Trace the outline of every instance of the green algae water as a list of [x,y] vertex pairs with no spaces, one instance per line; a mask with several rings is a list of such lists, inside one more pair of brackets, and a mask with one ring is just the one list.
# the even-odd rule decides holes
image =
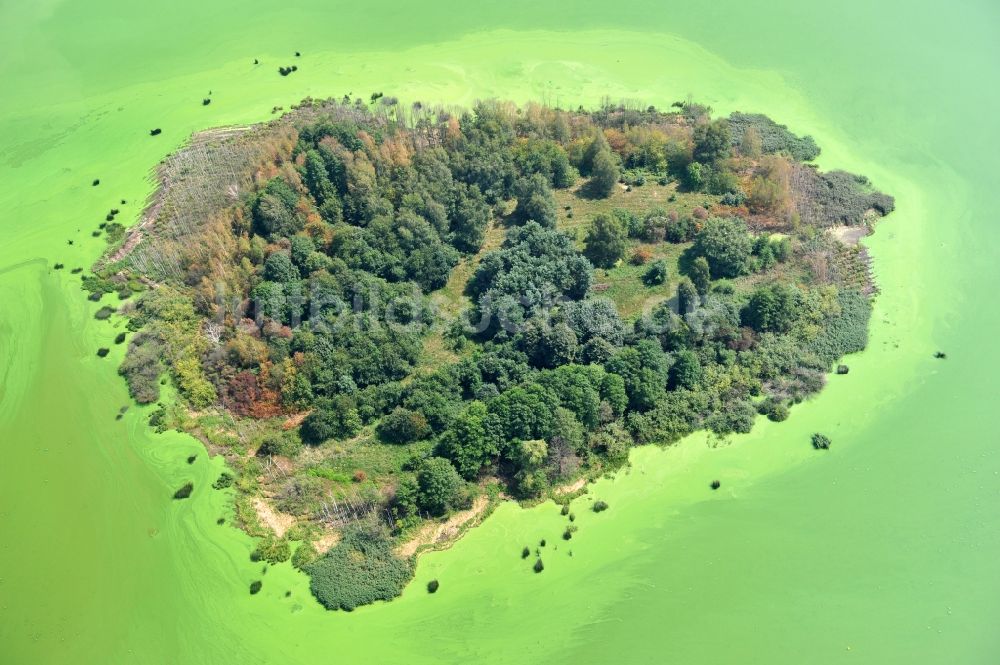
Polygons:
[[[1000,522],[1000,458],[996,452],[1000,354],[994,339],[1000,317],[992,299],[1000,280],[997,126],[1000,8],[986,0],[942,7],[931,3],[770,3],[766,9],[739,2],[505,3],[459,8],[447,3],[379,3],[378,9],[322,1],[293,8],[257,3],[49,2],[0,4],[0,663],[330,663],[362,658],[378,663],[996,663],[1000,658]],[[663,107],[690,94],[722,111],[761,111],[820,142],[822,168],[845,168],[867,174],[899,204],[869,241],[880,286],[868,351],[848,359],[851,369],[780,425],[762,421],[752,433],[716,447],[699,434],[670,449],[637,449],[630,469],[597,483],[590,493],[612,507],[599,515],[576,505],[580,530],[569,544],[558,539],[565,522],[551,503],[528,511],[506,504],[449,550],[421,557],[415,579],[399,600],[346,613],[326,613],[311,599],[305,579],[286,564],[262,571],[250,561],[251,539],[215,519],[230,514],[225,493],[203,491],[221,468],[193,438],[150,431],[142,408],[114,418],[129,397],[115,370],[123,350],[109,343],[123,322],[97,322],[71,268],[89,266],[104,248],[90,233],[112,206],[133,222],[151,190],[151,168],[198,128],[263,120],[305,96],[367,95],[377,89],[410,101],[465,103],[488,96],[574,105],[627,97]],[[521,546],[546,538],[544,574],[534,575],[519,558]],[[833,450],[816,454],[807,443],[814,430],[830,434]],[[172,490],[191,479],[198,489],[188,501],[171,501]],[[300,68],[287,78],[275,71],[288,63]],[[434,596],[423,590],[431,578],[442,584]],[[261,578],[262,593],[250,597],[248,585]],[[108,359],[95,356],[98,346],[112,346]]]

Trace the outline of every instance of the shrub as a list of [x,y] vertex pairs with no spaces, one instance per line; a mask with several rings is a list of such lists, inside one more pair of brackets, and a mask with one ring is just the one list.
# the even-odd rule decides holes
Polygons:
[[664,231],[664,237],[668,242],[675,243],[683,243],[692,240],[695,236],[697,228],[693,217],[687,216],[679,216],[674,219],[668,219]]
[[868,325],[871,312],[871,301],[858,291],[846,290],[838,293],[837,298],[840,310],[840,314],[825,322],[823,329],[809,344],[809,349],[817,354],[827,366],[842,356],[863,350],[867,346],[868,336]]
[[647,263],[653,255],[647,248],[640,247],[635,250],[630,258],[630,262],[634,265],[643,265]]
[[251,595],[256,595],[261,590],[262,586],[262,581],[258,580],[251,583],[249,587],[249,591]]
[[291,553],[291,548],[289,542],[285,539],[276,539],[272,537],[266,537],[261,540],[250,556],[251,561],[257,562],[262,561],[273,564],[280,563],[289,560]]
[[97,356],[102,358],[107,356],[109,354],[110,350],[111,349],[104,347],[102,347],[97,350]]
[[162,432],[166,430],[167,413],[165,407],[161,406],[151,412],[148,418],[149,425],[155,428],[157,432]]
[[114,339],[114,343],[116,344],[120,344],[124,342],[126,338],[126,333],[124,332],[120,332]]
[[351,400],[344,398],[339,398],[318,407],[303,420],[300,430],[303,441],[312,444],[319,444],[329,439],[350,437],[357,433],[362,424],[358,413]]
[[213,489],[219,490],[227,488],[232,486],[234,479],[233,475],[227,472],[222,472],[215,482],[213,484]]
[[284,433],[265,436],[255,454],[258,457],[281,455],[281,456],[294,457],[301,449],[302,445],[300,440],[292,433]]
[[544,569],[544,565],[541,559],[542,558],[538,558],[533,566],[533,569],[536,574],[542,572]]
[[439,587],[439,583],[437,579],[435,579],[428,582],[427,587],[427,591],[432,594],[436,592]]
[[527,559],[530,555],[530,550],[528,546],[525,546],[522,550],[521,557],[523,559]]
[[740,190],[736,191],[730,191],[725,193],[720,200],[721,205],[736,207],[743,205],[747,199],[746,195]]
[[164,346],[158,337],[141,331],[130,342],[125,357],[118,371],[126,380],[131,395],[139,404],[146,404],[156,401],[159,396],[159,388],[158,379],[163,370],[161,359],[164,350]]
[[770,421],[779,422],[786,420],[789,414],[789,407],[783,402],[773,397],[768,397],[758,405],[758,412],[767,417]]
[[389,443],[404,444],[425,438],[431,434],[431,430],[424,415],[401,407],[398,407],[380,421],[376,429],[378,436],[384,441]]
[[396,556],[392,551],[390,538],[384,527],[375,523],[366,523],[350,526],[344,530],[342,540],[324,556],[303,568],[310,576],[310,589],[319,602],[328,609],[342,609],[348,611],[379,600],[390,600],[398,596],[412,575],[412,567],[408,562]]
[[[785,153],[799,161],[811,161],[820,154],[820,149],[810,136],[799,137],[789,131],[785,125],[778,124],[765,115],[734,112],[728,118],[732,146],[741,146],[741,152],[746,156],[755,157],[754,152],[766,154]],[[748,132],[753,138],[747,138]]]
[[107,306],[103,306],[95,313],[94,318],[98,320],[105,320],[109,318],[115,312],[114,308]]
[[193,491],[194,486],[192,482],[188,482],[175,491],[173,495],[173,499],[186,499],[190,497]]
[[598,513],[602,512],[608,509],[608,504],[602,500],[598,500],[594,502],[592,508],[593,512]]
[[831,441],[826,435],[819,433],[812,434],[811,441],[814,449],[821,450],[830,449]]
[[660,259],[651,264],[649,268],[645,271],[642,278],[643,282],[646,286],[651,286],[662,285],[666,283],[668,279],[668,270],[667,261]]
[[310,542],[302,542],[295,550],[291,557],[291,565],[297,569],[303,570],[317,559],[319,555]]
[[803,223],[819,226],[828,226],[832,224],[843,224],[854,225],[863,223],[867,212],[872,209],[881,215],[888,215],[894,208],[894,198],[873,189],[867,178],[842,171],[820,173],[813,169],[798,166],[792,169],[792,185],[796,206]]

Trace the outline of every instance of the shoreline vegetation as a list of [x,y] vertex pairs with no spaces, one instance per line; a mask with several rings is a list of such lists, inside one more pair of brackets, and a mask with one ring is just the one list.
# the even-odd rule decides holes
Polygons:
[[[630,446],[671,443],[700,428],[724,436],[749,431],[758,415],[784,421],[791,407],[819,391],[840,357],[864,349],[875,286],[867,252],[858,242],[895,204],[860,175],[817,170],[818,145],[761,115],[740,113],[714,119],[709,108],[687,100],[665,110],[606,102],[592,112],[490,101],[465,109],[410,105],[378,92],[365,99],[307,100],[268,124],[203,131],[158,167],[159,187],[136,226],[102,225],[110,248],[82,283],[94,300],[119,298],[114,309],[128,318],[128,350],[119,370],[138,404],[154,404],[150,425],[192,433],[229,464],[212,488],[184,485],[175,496],[234,488],[235,522],[258,542],[253,561],[290,562],[310,576],[312,593],[327,609],[348,609],[397,596],[411,578],[418,553],[448,545],[506,500],[536,503],[552,498],[568,518],[565,541],[577,532],[569,502],[587,491],[586,481],[627,466]],[[541,574],[541,551],[521,556]]]

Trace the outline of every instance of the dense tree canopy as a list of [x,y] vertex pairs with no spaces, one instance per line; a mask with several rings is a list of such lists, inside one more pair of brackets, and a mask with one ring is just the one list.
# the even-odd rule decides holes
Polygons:
[[612,266],[625,254],[627,231],[615,217],[604,214],[599,214],[594,218],[585,240],[585,254],[595,266],[605,268]]
[[753,250],[753,240],[744,222],[736,218],[724,218],[714,217],[707,220],[695,240],[695,251],[706,260],[713,276],[720,277],[736,277],[750,271],[752,267],[751,258]]
[[510,230],[502,248],[485,255],[469,284],[469,290],[481,308],[508,322],[518,323],[524,320],[535,310],[544,305],[549,305],[561,298],[580,299],[586,294],[592,280],[592,266],[586,258],[579,254],[568,236],[558,231],[547,229],[533,221]]
[[[211,206],[187,190],[194,182],[179,178],[163,194],[174,209],[190,206],[191,225],[152,226],[130,256],[83,280],[92,293],[140,294],[124,306],[133,335],[119,370],[139,403],[158,401],[161,382],[172,382],[182,408],[162,405],[150,419],[157,428],[184,427],[226,453],[238,495],[255,494],[302,523],[308,538],[334,523],[344,528],[342,541],[322,556],[305,542],[290,557],[312,577],[312,592],[326,607],[347,609],[396,595],[413,570],[393,553],[394,539],[409,537],[424,519],[463,509],[490,483],[518,499],[536,499],[565,481],[625,464],[632,444],[669,443],[701,427],[721,436],[750,430],[758,413],[781,421],[791,406],[819,390],[832,362],[865,346],[874,288],[865,254],[824,231],[834,224],[868,224],[895,204],[863,178],[840,172],[824,173],[801,163],[818,155],[816,144],[759,115],[741,114],[714,121],[707,106],[680,103],[672,112],[617,104],[572,112],[491,101],[461,113],[378,97],[309,103],[233,143],[250,154],[216,169],[254,184],[242,195]],[[232,145],[220,139],[198,158],[220,159]],[[287,536],[262,549],[290,556]]]

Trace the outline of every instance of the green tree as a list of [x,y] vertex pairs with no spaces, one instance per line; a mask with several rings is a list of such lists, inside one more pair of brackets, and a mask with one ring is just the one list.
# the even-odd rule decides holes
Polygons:
[[290,240],[290,255],[292,263],[307,274],[308,274],[307,266],[311,255],[315,253],[315,245],[313,241],[310,237],[302,235],[295,235]]
[[702,373],[702,368],[698,357],[692,350],[682,350],[677,352],[674,358],[674,362],[670,369],[670,386],[672,389],[681,388],[693,390],[701,379]]
[[269,256],[265,262],[263,270],[263,276],[265,280],[286,284],[300,279],[300,275],[298,270],[292,262],[288,254],[284,252],[275,252]]
[[703,256],[697,256],[692,263],[689,276],[698,293],[703,296],[707,294],[710,287],[710,269],[707,259]]
[[478,251],[482,244],[487,226],[492,216],[490,209],[478,187],[470,186],[458,190],[450,218],[451,243],[460,251],[471,253]]
[[583,426],[571,410],[560,407],[554,411],[552,432],[547,440],[548,446],[547,450],[550,455],[558,449],[563,451],[572,452],[582,451],[585,443],[585,432]]
[[744,313],[745,323],[759,332],[788,332],[799,317],[801,308],[801,295],[797,289],[783,284],[769,284],[756,289],[751,296]]
[[548,452],[546,440],[536,439],[526,440],[521,442],[518,448],[518,460],[523,468],[535,468],[541,465],[545,462]]
[[538,367],[553,367],[572,362],[576,357],[579,350],[579,345],[577,335],[566,323],[560,322],[550,326],[544,321],[533,319],[527,322],[516,337],[516,345],[527,354],[531,363]]
[[626,231],[617,218],[604,214],[599,214],[594,218],[585,240],[585,254],[595,266],[603,268],[610,268],[623,256],[626,248]]
[[588,191],[593,197],[606,198],[611,195],[620,177],[620,168],[617,160],[610,150],[601,150],[594,158],[591,171],[591,177],[587,184]]
[[548,479],[542,467],[548,457],[548,446],[545,440],[537,439],[528,439],[520,442],[514,450],[514,462],[519,467],[514,477],[515,493],[520,497],[525,498],[538,496],[548,488]]
[[698,124],[695,128],[693,134],[694,147],[693,156],[695,161],[705,164],[713,164],[729,156],[731,139],[728,122],[724,119],[718,119],[710,122]]
[[312,444],[318,444],[330,439],[338,439],[350,437],[357,433],[362,425],[361,420],[353,401],[345,396],[338,396],[333,399],[325,400],[311,413],[304,419],[300,428],[300,434],[304,442]]
[[668,359],[657,341],[644,338],[633,347],[623,348],[605,364],[606,370],[622,377],[629,400],[629,406],[636,411],[645,411],[654,407],[662,398],[667,385],[669,366]]
[[584,151],[579,165],[579,169],[582,174],[586,176],[592,173],[594,161],[599,153],[610,151],[610,147],[602,131],[597,130],[591,142]]
[[440,515],[446,512],[453,504],[463,483],[461,478],[449,460],[439,457],[431,457],[424,462],[417,474],[418,496],[418,503],[420,508],[434,515]]
[[495,418],[504,438],[508,441],[541,438],[547,437],[551,431],[552,413],[558,405],[558,398],[549,390],[537,383],[530,382],[506,390],[487,404],[489,412]]
[[697,291],[691,280],[685,277],[681,279],[678,285],[678,312],[683,315],[694,311],[697,307],[699,300]]
[[398,407],[380,421],[376,429],[377,433],[382,440],[390,443],[405,444],[425,438],[431,434],[431,430],[426,418],[421,413]]
[[698,162],[692,162],[687,165],[684,173],[685,177],[685,181],[688,188],[693,191],[697,191],[701,189],[704,183],[705,179],[703,172],[703,166]]
[[309,150],[306,154],[304,183],[320,206],[330,199],[336,201],[337,191],[330,179],[323,157],[315,150]]
[[288,308],[283,285],[276,282],[262,281],[251,290],[250,297],[257,317],[266,317],[283,322],[288,320]]
[[694,250],[696,254],[705,257],[712,275],[718,277],[736,277],[749,272],[751,268],[751,259],[754,241],[743,221],[737,218],[722,218],[714,217],[708,219],[695,240]]
[[252,210],[254,230],[265,237],[287,237],[302,229],[303,223],[295,212],[295,207],[299,197],[283,177],[275,177],[270,180],[255,202]]
[[455,465],[462,476],[469,480],[474,480],[481,469],[497,456],[500,452],[497,439],[490,430],[488,421],[489,415],[485,403],[472,400],[461,414],[455,417],[441,438],[441,450]]
[[517,222],[523,224],[529,221],[534,221],[546,228],[553,228],[556,223],[557,208],[555,199],[546,177],[538,173],[519,180],[514,190],[517,201],[513,216]]

